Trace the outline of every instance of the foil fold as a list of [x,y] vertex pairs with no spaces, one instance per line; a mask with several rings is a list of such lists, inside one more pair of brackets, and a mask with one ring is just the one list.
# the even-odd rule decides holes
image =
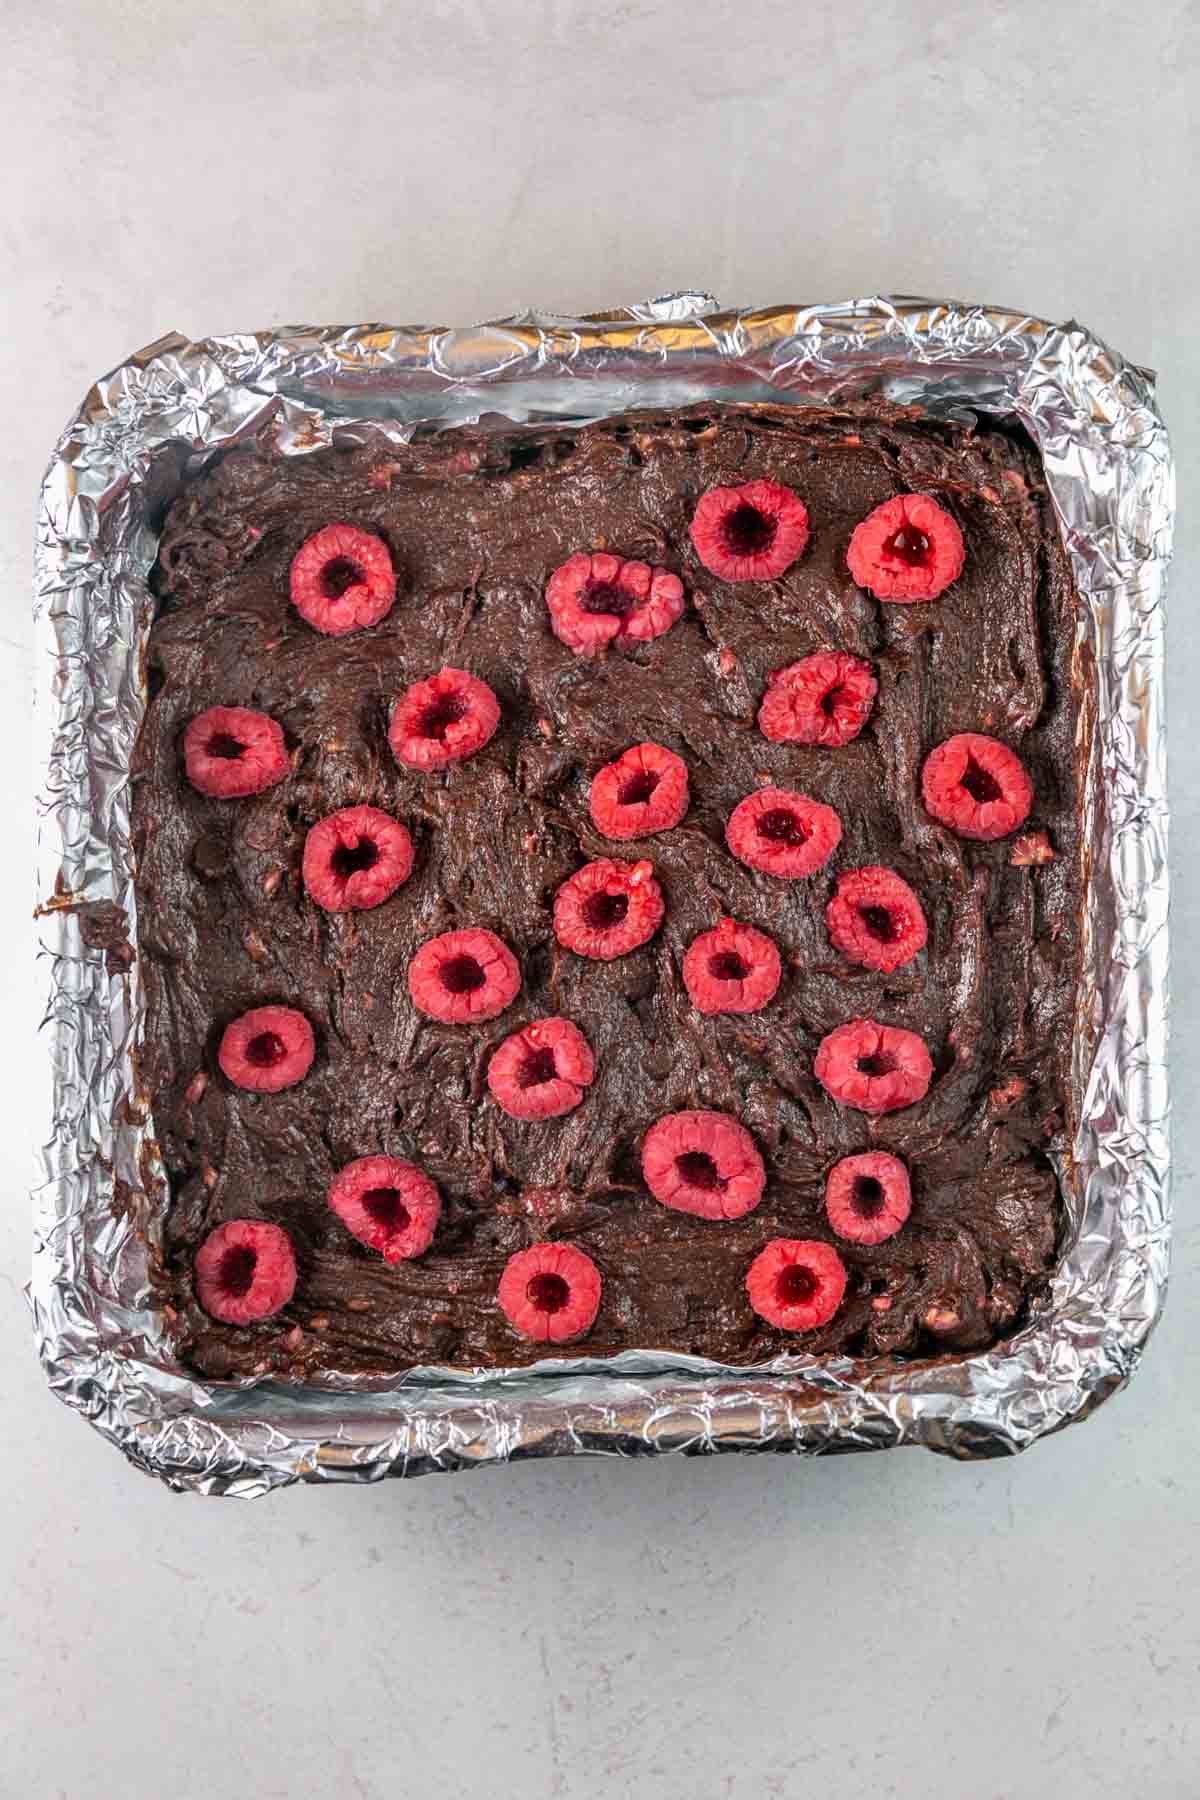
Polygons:
[[[708,295],[688,292],[580,320],[535,312],[473,328],[299,327],[192,342],[171,333],[97,381],[58,442],[42,488],[35,561],[36,614],[50,678],[36,705],[45,780],[39,799],[39,923],[50,983],[45,1023],[53,1064],[53,1114],[37,1187],[31,1303],[38,1349],[52,1389],[140,1466],[178,1489],[248,1496],[296,1481],[366,1481],[545,1455],[867,1450],[912,1443],[964,1459],[1010,1454],[1081,1418],[1130,1379],[1164,1303],[1169,1259],[1167,1072],[1167,819],[1163,707],[1163,606],[1174,506],[1173,463],[1150,372],[1128,363],[1083,327],[948,301],[878,296],[835,305],[722,311]],[[1095,667],[1096,705],[1083,711],[1088,872],[1073,1066],[1078,1130],[1059,1161],[1069,1237],[1046,1299],[1019,1334],[987,1353],[894,1363],[790,1356],[750,1371],[649,1351],[482,1374],[423,1368],[387,1385],[349,1380],[335,1388],[205,1385],[176,1363],[148,1278],[167,1190],[134,1064],[140,1017],[127,767],[144,705],[140,658],[153,607],[147,584],[165,504],[209,455],[266,428],[281,455],[302,455],[370,429],[403,440],[420,424],[448,430],[486,416],[581,423],[630,408],[728,400],[823,403],[870,396],[919,405],[948,418],[987,413],[1018,419],[1038,443],[1083,605],[1076,654]]]

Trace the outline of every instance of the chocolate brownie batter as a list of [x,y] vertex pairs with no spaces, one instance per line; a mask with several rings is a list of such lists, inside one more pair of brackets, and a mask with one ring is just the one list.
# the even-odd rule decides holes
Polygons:
[[[974,1349],[1010,1331],[1051,1270],[1061,1209],[1047,1150],[1063,1140],[1077,960],[1080,867],[1074,593],[1034,446],[1015,428],[951,426],[905,410],[734,407],[626,417],[581,429],[482,429],[283,459],[265,443],[229,453],[181,491],[162,532],[147,668],[151,698],[134,761],[139,946],[147,999],[142,1069],[171,1186],[164,1270],[181,1355],[204,1376],[393,1374],[415,1364],[514,1365],[555,1353],[515,1337],[495,1301],[506,1258],[541,1237],[569,1238],[596,1261],[605,1282],[595,1327],[567,1356],[659,1347],[746,1365],[789,1350],[868,1355]],[[773,1236],[832,1239],[821,1201],[835,1159],[870,1148],[895,1152],[912,1170],[913,1212],[899,1234],[873,1248],[838,1242],[850,1281],[832,1322],[800,1337],[773,1329],[748,1306],[746,1266]],[[663,1208],[642,1186],[636,1146],[656,1117],[696,1106],[735,1114],[757,1139],[769,1176],[762,1204],[735,1223],[712,1223]],[[603,549],[678,571],[688,596],[683,618],[661,638],[585,660],[553,638],[542,593],[549,573],[574,551]],[[844,557],[852,529],[876,504],[906,490],[929,492],[958,519],[967,544],[964,573],[936,602],[881,605],[852,582]],[[703,491],[764,476],[788,485],[807,503],[811,541],[779,581],[728,585],[698,563],[686,527]],[[968,843],[932,821],[920,804],[919,769],[930,748],[960,731],[988,732],[1016,749],[1035,783],[1026,839]],[[377,910],[332,916],[305,898],[299,867],[306,830],[330,811],[364,801],[409,826],[417,857],[410,880]],[[338,638],[321,637],[288,604],[288,565],[306,537],[335,520],[381,534],[398,570],[398,601],[382,624]],[[767,742],[754,723],[769,671],[825,646],[870,659],[880,690],[863,735],[837,750]],[[428,1253],[392,1267],[353,1238],[324,1201],[331,1175],[349,1160],[378,1151],[419,1163],[442,1191],[443,1217]],[[190,1272],[197,1244],[224,1219],[268,1218],[291,1234],[300,1271],[293,1301],[260,1326],[219,1325],[196,1305]],[[587,859],[652,860],[667,914],[651,943],[608,964],[561,950],[550,927],[553,893]],[[409,959],[429,936],[466,925],[496,931],[520,958],[524,987],[504,1016],[478,1028],[442,1026],[415,1012],[405,983]],[[863,1015],[921,1033],[935,1064],[927,1097],[877,1121],[832,1101],[812,1076],[815,1046],[834,1026]],[[498,734],[472,759],[428,775],[398,767],[386,741],[389,708],[401,689],[447,664],[487,680],[503,707]],[[488,1055],[514,1029],[545,1013],[574,1019],[596,1052],[597,1077],[577,1111],[542,1123],[511,1120],[487,1096]],[[869,862],[891,866],[918,892],[930,929],[926,951],[890,976],[851,965],[830,945],[823,914],[838,872]],[[736,802],[765,782],[799,789],[837,809],[844,834],[831,863],[806,881],[754,873],[727,854],[722,829]],[[216,704],[264,710],[283,725],[295,774],[258,797],[207,799],[184,779],[180,738],[191,717]],[[588,783],[599,767],[642,739],[664,744],[687,762],[692,803],[681,825],[644,841],[614,847],[590,823]],[[705,1018],[689,1005],[679,968],[688,943],[727,914],[768,931],[784,955],[781,990],[760,1014]],[[234,1089],[215,1063],[221,1030],[242,1011],[272,1002],[302,1009],[316,1029],[317,1060],[300,1085],[274,1096]]]

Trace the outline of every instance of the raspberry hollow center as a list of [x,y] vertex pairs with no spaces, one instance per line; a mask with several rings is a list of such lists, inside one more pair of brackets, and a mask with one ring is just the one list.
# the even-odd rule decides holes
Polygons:
[[878,1051],[857,1059],[856,1067],[859,1071],[871,1077],[880,1077],[895,1072],[897,1066],[895,1058],[883,1051]]
[[398,1234],[407,1228],[412,1217],[404,1204],[397,1189],[389,1187],[380,1187],[367,1190],[361,1197],[361,1204],[376,1224],[390,1234]]
[[884,944],[894,941],[898,935],[892,913],[885,907],[876,905],[865,905],[858,910],[864,927],[871,937]]
[[659,774],[649,771],[643,771],[630,779],[619,791],[618,800],[621,805],[640,805],[649,802],[659,783]]
[[229,1297],[239,1298],[248,1293],[253,1283],[257,1262],[257,1253],[252,1247],[242,1245],[229,1248],[221,1259],[219,1274],[220,1286]]
[[735,952],[720,952],[712,958],[709,965],[711,975],[717,980],[728,981],[743,981],[749,973],[749,967],[740,955]]
[[622,587],[612,583],[589,581],[579,599],[579,605],[583,611],[593,614],[604,614],[623,617],[632,611],[635,603],[634,596]]
[[861,1175],[855,1178],[852,1192],[855,1209],[863,1219],[873,1219],[881,1213],[884,1207],[885,1196],[883,1186],[876,1177]]
[[447,729],[462,720],[469,710],[468,703],[458,694],[449,693],[440,696],[421,713],[418,729],[422,736],[440,741],[444,739]]
[[281,1038],[274,1032],[268,1031],[259,1034],[250,1040],[246,1047],[245,1054],[247,1061],[257,1068],[272,1068],[286,1057],[286,1047]]
[[583,917],[587,926],[594,930],[605,930],[614,928],[625,920],[629,905],[628,894],[599,892],[587,898],[582,909]]
[[217,732],[208,740],[207,751],[209,756],[224,760],[239,760],[247,747],[229,733]]
[[960,784],[977,803],[982,804],[996,801],[1002,798],[1002,790],[990,772],[984,768],[972,757],[968,757],[967,765],[960,779]]
[[741,504],[730,513],[724,523],[722,534],[725,547],[731,554],[743,556],[761,554],[769,548],[774,540],[777,528],[776,521],[751,504]]
[[723,1185],[714,1161],[707,1153],[696,1151],[687,1151],[676,1157],[676,1167],[681,1179],[693,1187],[708,1191],[712,1191]]
[[552,1272],[542,1272],[532,1277],[527,1285],[526,1294],[530,1303],[541,1312],[552,1314],[559,1312],[567,1305],[570,1297],[570,1288],[562,1276]]
[[474,992],[484,986],[486,981],[485,971],[475,957],[464,954],[449,959],[441,968],[440,977],[445,990],[454,996]]
[[332,853],[331,866],[333,873],[341,879],[346,879],[357,872],[365,872],[376,865],[380,853],[377,843],[369,838],[363,838],[354,846],[339,845]]
[[348,557],[334,557],[323,567],[320,580],[321,595],[328,599],[339,599],[350,587],[363,584],[367,578],[358,564]]
[[778,1302],[784,1306],[806,1304],[812,1300],[817,1291],[818,1282],[811,1269],[801,1264],[790,1264],[781,1271],[777,1279],[776,1290]]
[[906,523],[883,545],[885,552],[911,567],[921,566],[929,558],[930,542],[925,534],[910,523]]
[[518,1080],[521,1088],[525,1089],[552,1081],[558,1076],[554,1056],[549,1048],[541,1048],[534,1051],[525,1058],[519,1069]]
[[763,814],[757,821],[757,829],[760,836],[771,842],[783,844],[792,847],[800,847],[806,843],[808,836],[796,814],[787,808],[776,807]]
[[819,705],[821,713],[826,717],[832,719],[837,707],[844,697],[845,691],[841,683],[836,683],[825,691],[820,700]]

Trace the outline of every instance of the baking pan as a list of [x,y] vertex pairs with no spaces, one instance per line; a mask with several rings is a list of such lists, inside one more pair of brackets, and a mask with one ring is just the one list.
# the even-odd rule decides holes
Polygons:
[[[536,313],[467,330],[299,327],[192,342],[172,334],[134,356],[94,385],[58,443],[43,486],[36,557],[37,609],[47,680],[37,704],[46,778],[39,800],[40,941],[50,976],[46,1031],[54,1066],[54,1110],[35,1196],[35,1254],[30,1294],[38,1346],[52,1389],[144,1468],[178,1489],[248,1496],[300,1479],[361,1481],[545,1455],[783,1450],[822,1453],[915,1444],[964,1458],[1012,1453],[1082,1417],[1129,1379],[1163,1304],[1168,1269],[1166,835],[1162,693],[1163,598],[1173,512],[1173,467],[1150,373],[1126,362],[1082,327],[959,302],[877,297],[824,306],[723,311],[705,294],[681,294],[580,321]],[[1095,666],[1095,704],[1081,709],[1087,867],[1073,1065],[1077,1133],[1057,1160],[1067,1220],[1065,1248],[1047,1293],[1018,1334],[986,1353],[888,1362],[789,1356],[749,1371],[656,1351],[543,1363],[514,1373],[417,1369],[389,1384],[348,1380],[337,1390],[201,1383],[176,1361],[152,1280],[167,1189],[135,1067],[141,1013],[127,771],[144,704],[141,652],[154,605],[147,586],[163,512],[187,475],[242,437],[267,431],[281,455],[298,455],[381,431],[403,440],[419,425],[449,431],[485,416],[580,423],[632,408],[730,400],[817,403],[867,398],[915,404],[956,420],[978,413],[1020,421],[1038,444],[1082,602],[1077,650]]]

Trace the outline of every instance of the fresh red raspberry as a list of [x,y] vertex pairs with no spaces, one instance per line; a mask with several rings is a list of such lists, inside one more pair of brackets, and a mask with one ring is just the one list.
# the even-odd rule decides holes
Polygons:
[[683,980],[692,1004],[703,1014],[750,1013],[763,1009],[774,996],[781,978],[781,959],[774,941],[763,932],[729,918],[723,918],[716,928],[700,934],[690,944],[683,960]]
[[413,845],[407,828],[387,813],[362,804],[332,813],[311,828],[306,837],[302,862],[304,886],[312,899],[326,911],[339,912],[370,909],[382,903],[406,881],[413,866]]
[[857,585],[869,589],[878,600],[907,603],[933,600],[959,576],[966,556],[962,534],[957,522],[928,495],[903,494],[877,507],[854,530],[847,551],[847,564]]
[[641,1148],[641,1169],[648,1188],[658,1201],[673,1210],[712,1220],[732,1220],[744,1216],[758,1206],[765,1184],[764,1164],[751,1135],[736,1119],[715,1110],[690,1110],[662,1116],[646,1133]]
[[316,1050],[313,1029],[304,1014],[291,1008],[269,1005],[246,1012],[227,1027],[219,1045],[218,1060],[222,1073],[236,1086],[253,1092],[274,1093],[297,1084],[308,1072]]
[[675,827],[685,815],[689,801],[687,768],[681,757],[651,741],[638,744],[601,769],[592,780],[590,791],[590,813],[597,830],[611,839],[625,840],[644,836]]
[[826,1181],[825,1207],[830,1226],[839,1237],[867,1245],[880,1243],[898,1232],[908,1218],[911,1208],[911,1188],[908,1172],[903,1162],[895,1156],[881,1152],[869,1152],[844,1158],[831,1169]]
[[585,865],[563,883],[556,894],[553,909],[554,930],[559,943],[578,954],[600,960],[612,960],[640,946],[654,935],[664,915],[663,895],[649,861],[630,863],[600,858]]
[[440,1218],[441,1202],[437,1188],[423,1171],[411,1163],[382,1155],[370,1155],[350,1162],[337,1172],[327,1189],[327,1203],[357,1239],[391,1263],[418,1257],[428,1248]]
[[500,721],[500,707],[493,691],[485,682],[461,670],[447,667],[430,677],[411,685],[396,703],[389,725],[389,742],[397,761],[408,767],[424,770],[439,768],[471,756],[491,740]]
[[480,1023],[496,1017],[510,1005],[522,985],[519,964],[510,949],[491,931],[473,928],[450,931],[426,941],[415,954],[409,967],[408,980],[411,997],[420,1011],[442,1023]]
[[498,1287],[498,1303],[516,1333],[532,1341],[559,1344],[586,1334],[594,1322],[599,1308],[602,1285],[600,1273],[592,1259],[570,1242],[540,1243],[513,1255],[507,1262]]
[[760,479],[734,488],[720,487],[709,490],[699,501],[689,527],[694,548],[706,568],[725,581],[764,581],[778,578],[801,554],[809,537],[807,507],[793,491],[775,481]]
[[294,1292],[297,1275],[294,1253],[288,1234],[273,1223],[241,1219],[227,1222],[211,1232],[195,1253],[194,1272],[197,1301],[211,1317],[228,1324],[242,1325],[268,1318],[287,1304]]
[[860,733],[870,714],[878,686],[868,662],[843,652],[828,651],[812,654],[771,674],[758,715],[758,728],[770,741],[841,747]]
[[871,1019],[855,1019],[834,1029],[821,1040],[813,1067],[818,1081],[835,1100],[874,1116],[908,1106],[925,1096],[932,1074],[932,1061],[921,1037],[906,1029],[882,1025]]
[[343,523],[331,524],[307,539],[292,561],[290,572],[290,598],[300,615],[324,635],[338,635],[380,623],[394,603],[396,584],[390,553],[380,537]]
[[748,866],[784,879],[797,879],[813,873],[827,862],[842,837],[840,817],[833,809],[801,793],[767,786],[746,797],[735,808],[726,824],[726,844],[733,855]]
[[577,552],[552,572],[544,592],[554,635],[579,654],[594,655],[610,642],[646,641],[666,633],[681,615],[684,602],[682,582],[667,569],[636,561],[625,561],[613,555]]
[[845,1293],[847,1274],[837,1250],[820,1241],[777,1238],[769,1242],[750,1264],[745,1283],[750,1304],[758,1315],[777,1328],[789,1331],[810,1331],[828,1322],[837,1312]]
[[834,896],[826,907],[826,923],[832,943],[853,963],[888,973],[912,961],[926,943],[927,929],[922,906],[910,886],[895,871],[871,864],[839,875]]
[[929,814],[964,838],[987,841],[1002,838],[1016,829],[1025,819],[1032,805],[1033,789],[1029,775],[1015,753],[997,740],[975,732],[953,735],[930,753],[922,769],[922,795]]
[[503,1111],[516,1119],[535,1120],[559,1116],[577,1107],[594,1076],[594,1058],[587,1041],[577,1026],[565,1018],[551,1017],[538,1020],[506,1038],[492,1055],[487,1075],[490,1092]]
[[281,726],[268,715],[248,709],[213,707],[193,718],[184,732],[184,760],[188,779],[201,793],[220,798],[238,798],[254,795],[278,783],[288,774],[290,766]]

